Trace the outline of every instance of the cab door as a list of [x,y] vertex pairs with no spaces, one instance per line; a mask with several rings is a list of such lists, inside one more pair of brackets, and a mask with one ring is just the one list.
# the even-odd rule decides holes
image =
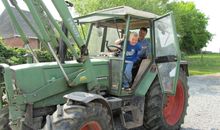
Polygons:
[[174,14],[170,13],[157,19],[153,21],[154,38],[154,42],[155,50],[154,49],[155,55],[155,60],[157,67],[159,80],[163,90],[163,92],[168,93],[175,94],[177,82],[179,74],[179,70],[180,64],[181,55],[179,47],[174,19],[173,15]]

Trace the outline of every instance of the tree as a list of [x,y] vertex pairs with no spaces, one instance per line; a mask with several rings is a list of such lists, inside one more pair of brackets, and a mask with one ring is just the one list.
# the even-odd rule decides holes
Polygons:
[[73,3],[76,10],[76,11],[80,13],[80,15],[84,15],[92,12],[97,10],[118,6],[129,6],[139,10],[141,10],[155,13],[159,15],[173,11],[174,14],[177,27],[177,32],[180,37],[179,36],[180,46],[181,50],[187,53],[196,53],[200,52],[201,49],[207,45],[208,41],[210,41],[212,37],[212,35],[207,29],[208,21],[208,17],[205,16],[205,14],[198,10],[193,2],[181,2],[183,1],[177,2],[169,2],[169,0],[137,0],[133,1],[129,0],[105,0],[103,3],[103,0],[71,0]]
[[119,6],[128,6],[142,10],[152,12],[159,14],[160,14],[165,11],[164,10],[169,0],[137,0],[133,1],[129,0],[104,0],[106,1],[100,0],[71,0],[73,3],[76,10],[76,11],[80,13],[80,15],[84,15],[90,13],[94,11],[103,9],[108,8]]
[[177,29],[177,31],[180,37],[180,46],[181,50],[187,53],[199,53],[201,49],[207,45],[208,41],[209,41],[212,39],[212,35],[207,29],[208,21],[208,17],[205,16],[205,14],[198,10],[193,2],[173,2],[168,4],[167,5],[167,11],[172,11],[174,12]]

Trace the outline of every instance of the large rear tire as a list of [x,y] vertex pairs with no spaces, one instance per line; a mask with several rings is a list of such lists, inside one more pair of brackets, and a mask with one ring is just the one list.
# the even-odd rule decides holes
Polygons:
[[111,117],[109,113],[107,108],[102,105],[101,103],[93,102],[91,103],[89,103],[88,106],[78,105],[71,105],[65,104],[63,107],[59,106],[57,108],[56,112],[51,116],[47,116],[47,120],[43,130],[91,130],[112,130],[111,119]]
[[188,104],[188,92],[187,77],[184,71],[180,70],[180,73],[177,85],[176,93],[174,96],[166,95],[168,94],[163,94],[160,85],[159,81],[157,78],[154,82],[146,96],[145,102],[144,123],[144,127],[148,130],[176,130],[180,129],[181,125],[184,121],[184,117],[185,117]]
[[9,114],[8,107],[5,107],[1,109],[0,112],[0,130],[11,130],[10,126],[9,125]]

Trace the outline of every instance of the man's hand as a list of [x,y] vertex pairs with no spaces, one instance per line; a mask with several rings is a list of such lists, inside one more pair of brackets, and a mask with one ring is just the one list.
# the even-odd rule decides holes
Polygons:
[[123,37],[119,39],[118,38],[115,42],[116,45],[120,45],[121,42],[125,40],[125,36],[127,35],[123,34]]

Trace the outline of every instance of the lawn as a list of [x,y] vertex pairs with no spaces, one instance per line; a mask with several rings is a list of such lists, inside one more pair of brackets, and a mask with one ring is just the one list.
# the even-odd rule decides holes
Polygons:
[[200,53],[196,55],[191,55],[187,56],[186,55],[184,59],[188,61],[189,67],[190,76],[191,75],[202,75],[207,74],[220,73],[220,54],[203,54],[203,58]]

